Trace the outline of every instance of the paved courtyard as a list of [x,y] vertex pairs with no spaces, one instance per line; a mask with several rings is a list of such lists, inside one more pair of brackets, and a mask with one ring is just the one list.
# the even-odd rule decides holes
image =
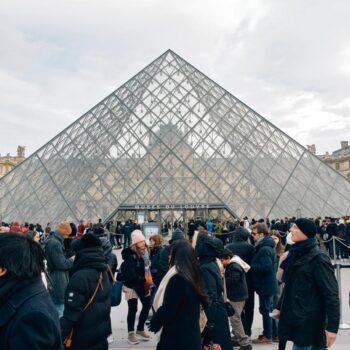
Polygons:
[[[156,348],[156,341],[154,335],[152,341],[145,342],[141,342],[137,345],[132,345],[127,342],[127,326],[126,322],[127,308],[127,302],[123,299],[121,304],[117,307],[112,308],[112,323],[114,340],[110,345],[110,349],[120,350],[134,348],[140,350],[148,350]],[[350,288],[350,269],[342,269],[341,275],[342,279],[343,321],[350,324],[349,292]],[[330,349],[335,350],[350,350],[350,329],[345,330],[340,330],[335,345]],[[258,301],[256,298],[255,306],[255,313],[253,327],[253,338],[262,332],[262,321],[258,309]],[[271,345],[254,345],[254,349],[259,349],[263,350],[272,349],[278,349],[278,344],[275,343]],[[122,261],[119,250],[117,253],[119,265]],[[290,343],[288,343],[287,349],[290,350],[292,347]],[[139,309],[141,305],[139,302]]]

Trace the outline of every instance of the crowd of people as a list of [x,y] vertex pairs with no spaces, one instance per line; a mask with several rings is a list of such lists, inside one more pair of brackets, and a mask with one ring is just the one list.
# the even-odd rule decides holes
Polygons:
[[[123,283],[123,294],[127,304],[127,341],[133,345],[152,339],[150,333],[156,333],[158,350],[184,349],[193,350],[209,349],[212,344],[218,344],[222,350],[234,349],[249,350],[262,344],[278,343],[279,350],[284,350],[288,341],[293,342],[293,350],[324,350],[335,342],[340,316],[338,287],[330,257],[348,259],[348,249],[328,244],[333,235],[347,243],[350,238],[350,221],[346,218],[337,220],[330,218],[312,220],[305,218],[286,218],[282,220],[251,220],[245,219],[224,224],[222,231],[217,233],[213,221],[190,221],[186,236],[181,226],[174,227],[166,244],[163,235],[156,234],[146,239],[140,226],[130,220],[122,224],[114,224],[112,220],[104,225],[101,219],[95,224],[61,222],[53,228],[49,222],[44,229],[38,224],[3,223],[0,227],[0,349],[82,349],[91,350],[108,349],[108,340],[112,333],[110,290],[116,278]],[[263,333],[252,340],[255,294],[258,298],[263,327]],[[122,248],[121,255],[123,261],[118,268],[118,259],[113,249]],[[142,310],[137,317],[138,303]],[[224,240],[218,234],[226,234]]]

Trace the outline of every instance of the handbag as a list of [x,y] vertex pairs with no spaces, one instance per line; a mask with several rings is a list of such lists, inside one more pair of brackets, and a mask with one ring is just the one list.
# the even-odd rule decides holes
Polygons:
[[110,286],[110,295],[111,305],[112,307],[117,306],[121,303],[122,295],[122,293],[123,281],[116,280],[109,266],[108,267],[108,271],[111,277],[112,281],[111,285]]
[[[102,276],[103,278],[102,271],[99,276],[97,284],[93,294],[83,309],[83,313],[86,310],[93,301],[95,298],[100,285],[102,289]],[[63,342],[65,348],[70,348],[72,344],[72,340],[74,329],[74,327],[72,327],[68,335]]]
[[227,295],[226,286],[225,275],[223,276],[224,292],[224,303],[228,317],[232,317],[235,313],[235,311],[233,307],[229,301],[228,302]]

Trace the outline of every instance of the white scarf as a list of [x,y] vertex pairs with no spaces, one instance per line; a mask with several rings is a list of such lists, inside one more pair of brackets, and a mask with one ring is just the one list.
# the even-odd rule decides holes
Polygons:
[[[175,265],[171,267],[167,273],[163,278],[157,290],[153,303],[153,307],[156,312],[161,306],[162,306],[166,288],[168,283],[173,276],[177,274],[177,271]],[[159,342],[160,338],[162,331],[162,327],[156,334],[158,340]]]
[[235,255],[231,258],[230,262],[234,262],[241,266],[242,268],[245,272],[246,274],[250,269],[250,265],[248,264],[242,259],[239,256]]

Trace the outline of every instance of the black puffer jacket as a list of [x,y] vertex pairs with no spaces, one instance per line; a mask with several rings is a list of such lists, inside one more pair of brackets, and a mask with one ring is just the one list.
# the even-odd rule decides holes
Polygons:
[[[65,294],[65,308],[63,317],[61,319],[62,339],[66,338],[73,326],[74,328],[71,350],[76,350],[80,349],[89,350],[104,350],[108,349],[107,337],[111,334],[110,306],[110,284],[107,273],[107,267],[101,247],[93,247],[84,249],[77,252],[72,270],[72,275]],[[83,310],[92,296],[98,283],[100,273],[102,273],[102,284],[99,288],[93,301],[84,312]]]
[[245,272],[241,266],[235,262],[231,262],[226,266],[225,271],[226,288],[227,292],[227,296],[230,301],[237,302],[243,301],[248,299],[248,291],[246,279]]
[[339,325],[340,312],[337,282],[334,273],[329,257],[319,251],[319,250],[314,244],[306,253],[295,260],[282,296],[280,300],[280,311],[279,334],[280,338],[290,340],[301,347],[313,345],[319,348],[325,348],[325,329],[330,332],[337,333]]
[[139,297],[140,298],[145,297],[145,268],[144,261],[142,257],[137,255],[138,254],[128,247],[122,250],[122,257],[124,261],[122,265],[123,266],[122,270],[124,279],[124,285],[129,288],[134,289]]

